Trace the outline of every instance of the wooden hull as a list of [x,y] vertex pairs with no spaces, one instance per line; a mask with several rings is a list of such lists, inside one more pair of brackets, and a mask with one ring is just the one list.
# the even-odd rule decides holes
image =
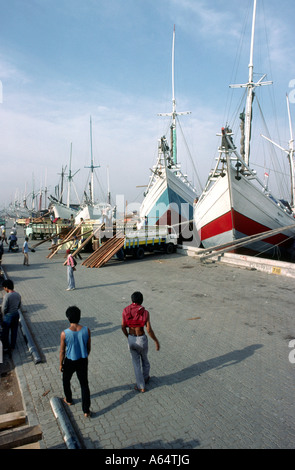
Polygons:
[[[266,194],[251,181],[240,173],[238,180],[236,171],[230,164],[222,178],[220,175],[205,195],[201,197],[194,210],[194,220],[202,245],[206,248],[230,242],[248,236],[261,233],[268,230],[276,229],[294,224],[295,220],[293,214],[278,201]],[[247,245],[247,249],[252,253],[275,252],[278,247],[287,247],[293,242],[292,238],[295,237],[295,230],[288,231]]]

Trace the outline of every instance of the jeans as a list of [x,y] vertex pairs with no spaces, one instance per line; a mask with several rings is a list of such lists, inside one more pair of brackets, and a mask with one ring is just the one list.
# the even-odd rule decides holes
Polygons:
[[68,288],[70,289],[74,289],[75,287],[74,272],[72,267],[71,266],[67,266],[67,274]]
[[63,366],[63,385],[66,401],[71,404],[72,400],[72,394],[70,382],[73,374],[76,372],[81,387],[82,401],[82,409],[84,413],[89,413],[90,403],[90,392],[88,382],[88,358],[83,358],[73,361],[67,358],[66,357]]
[[141,336],[136,336],[128,335],[128,343],[132,359],[135,374],[136,382],[138,389],[145,389],[145,381],[148,379],[150,370],[150,364],[148,360],[148,339],[145,334]]
[[[13,314],[8,314],[4,315],[4,317],[2,327],[3,327],[2,336],[3,348],[6,349],[14,349],[16,344],[17,335],[19,320],[19,315],[20,314],[17,313]],[[10,342],[9,339],[9,331],[10,333]]]

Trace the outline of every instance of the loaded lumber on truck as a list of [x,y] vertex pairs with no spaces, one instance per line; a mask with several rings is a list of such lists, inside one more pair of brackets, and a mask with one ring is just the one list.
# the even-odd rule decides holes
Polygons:
[[130,255],[137,259],[143,259],[145,252],[163,251],[169,254],[174,252],[177,244],[177,235],[169,233],[169,226],[164,227],[149,227],[149,230],[141,230],[125,232],[117,232],[116,235],[106,241],[89,256],[82,264],[84,266],[94,268],[92,267],[98,268],[103,266],[115,255],[122,251],[123,257]]
[[93,268],[93,267],[97,268],[101,267],[105,264],[123,247],[125,240],[124,233],[117,233],[116,235],[108,240],[104,243],[87,258],[82,264],[84,266]]

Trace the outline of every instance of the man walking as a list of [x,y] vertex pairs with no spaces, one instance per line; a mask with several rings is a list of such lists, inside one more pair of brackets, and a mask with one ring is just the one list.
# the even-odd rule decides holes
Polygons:
[[69,405],[72,405],[72,394],[70,382],[74,372],[76,372],[81,387],[82,399],[82,409],[85,417],[90,417],[90,392],[88,382],[88,358],[91,348],[91,336],[89,328],[79,324],[81,315],[81,312],[79,308],[75,306],[70,306],[66,311],[66,315],[71,325],[61,333],[60,344],[60,370],[63,374],[63,386],[65,395],[64,402]]
[[131,297],[132,303],[123,309],[121,327],[124,334],[128,340],[128,344],[132,359],[135,374],[136,384],[134,388],[141,393],[145,393],[145,386],[149,381],[150,364],[148,358],[148,340],[144,330],[145,326],[149,336],[154,340],[157,352],[160,350],[160,344],[151,326],[150,315],[148,311],[142,306],[143,298],[142,293],[137,291],[133,293]]
[[[2,324],[3,328],[2,335],[3,349],[8,351],[9,355],[13,349],[15,349],[18,328],[19,318],[19,311],[21,304],[21,298],[20,294],[14,291],[14,284],[12,280],[8,279],[4,280],[2,285],[6,293],[4,296],[1,309],[2,315]],[[10,340],[9,337],[9,332],[10,334]]]
[[24,255],[24,259],[23,264],[27,266],[29,266],[29,256],[28,254],[31,249],[28,244],[29,237],[25,237],[25,241],[23,245],[22,251]]

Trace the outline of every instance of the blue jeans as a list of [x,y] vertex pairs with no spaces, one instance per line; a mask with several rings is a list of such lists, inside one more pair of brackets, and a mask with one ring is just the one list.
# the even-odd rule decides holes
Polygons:
[[75,288],[74,272],[72,267],[71,266],[67,266],[67,274],[68,288],[71,289]]
[[[4,315],[3,324],[2,323],[3,328],[2,335],[3,348],[6,349],[14,349],[16,344],[17,335],[19,320],[19,314],[17,313],[15,314],[8,314]],[[10,342],[9,339],[9,331],[10,333]]]
[[132,359],[135,374],[136,382],[138,389],[145,389],[145,380],[147,380],[149,376],[150,368],[150,364],[148,360],[148,339],[145,334],[141,336],[136,336],[128,335],[128,343]]

